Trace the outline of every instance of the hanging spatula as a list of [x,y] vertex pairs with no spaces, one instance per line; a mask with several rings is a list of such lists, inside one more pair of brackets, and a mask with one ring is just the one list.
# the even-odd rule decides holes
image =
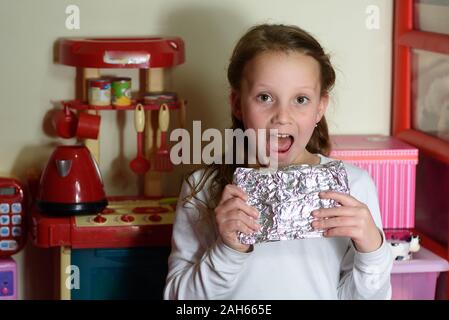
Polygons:
[[137,133],[137,154],[135,159],[130,162],[130,167],[136,174],[140,175],[146,173],[150,168],[150,164],[148,160],[143,156],[143,149],[142,138],[145,125],[145,115],[143,107],[140,103],[136,106],[135,113],[134,123]]
[[170,153],[168,149],[168,133],[167,133],[169,125],[169,110],[167,104],[162,104],[159,110],[158,122],[159,122],[157,133],[157,150],[155,156],[154,163],[154,167],[156,171],[169,171],[173,170],[173,165],[170,159]]

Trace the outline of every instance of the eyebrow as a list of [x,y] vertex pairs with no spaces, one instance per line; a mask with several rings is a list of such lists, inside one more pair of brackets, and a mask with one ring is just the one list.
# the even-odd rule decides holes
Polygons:
[[[254,88],[264,87],[269,88],[271,87],[271,85],[263,83],[258,84],[250,83],[251,87]],[[294,88],[297,90],[304,89],[315,90],[316,88],[316,86],[312,87],[313,86],[299,86]]]

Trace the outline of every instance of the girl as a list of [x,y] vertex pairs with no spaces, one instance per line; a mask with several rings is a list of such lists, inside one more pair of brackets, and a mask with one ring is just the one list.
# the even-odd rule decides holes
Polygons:
[[[252,233],[260,227],[256,222],[259,213],[246,203],[247,195],[231,182],[237,164],[214,164],[193,173],[183,184],[173,227],[172,250],[169,260],[169,269],[164,295],[165,299],[389,299],[391,295],[390,272],[392,265],[392,254],[383,234],[375,185],[366,171],[345,163],[351,195],[332,192],[321,193],[320,198],[333,199],[340,203],[340,207],[315,210],[313,227],[325,230],[323,238],[273,242],[250,245],[241,244],[237,238],[237,232]],[[330,145],[326,121],[324,117],[329,98],[329,93],[335,81],[335,73],[327,56],[320,45],[310,34],[294,26],[264,24],[251,28],[238,42],[232,56],[228,70],[228,79],[232,88],[231,97],[233,129],[277,129],[279,133],[276,153],[279,165],[302,164],[315,165],[332,161],[328,157]]]

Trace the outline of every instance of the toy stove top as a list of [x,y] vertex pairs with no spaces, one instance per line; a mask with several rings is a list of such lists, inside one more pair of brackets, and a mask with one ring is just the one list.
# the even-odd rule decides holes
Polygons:
[[38,211],[36,207],[32,209],[32,237],[36,246],[41,247],[67,246],[73,248],[116,248],[150,246],[169,246],[177,199],[173,197],[167,198],[110,197],[108,207],[99,214],[64,217],[47,216]]
[[174,212],[176,205],[176,198],[165,198],[158,200],[110,200],[108,206],[99,215],[77,216],[75,218],[75,225],[78,227],[97,227],[124,226],[139,226],[159,224],[173,224]]

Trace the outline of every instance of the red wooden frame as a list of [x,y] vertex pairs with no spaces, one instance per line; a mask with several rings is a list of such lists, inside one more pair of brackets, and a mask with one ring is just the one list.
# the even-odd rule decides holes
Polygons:
[[413,12],[414,0],[396,0],[395,3],[394,52],[394,68],[393,103],[392,134],[411,144],[416,146],[424,153],[442,162],[449,164],[449,142],[443,140],[412,128],[411,93],[411,49],[420,49],[449,55],[449,35],[413,30]]
[[[411,91],[411,68],[412,64],[411,53],[411,49],[419,49],[437,53],[449,54],[449,35],[413,30],[414,4],[414,0],[395,0],[394,24],[394,71],[392,123],[392,134],[413,145],[419,148],[420,152],[445,163],[449,164],[449,142],[443,140],[412,128]],[[418,230],[414,229],[414,232],[420,236],[422,241],[422,245],[444,258],[449,260],[449,247],[443,245],[433,240],[432,238]],[[449,298],[449,278],[448,276],[446,292]]]

